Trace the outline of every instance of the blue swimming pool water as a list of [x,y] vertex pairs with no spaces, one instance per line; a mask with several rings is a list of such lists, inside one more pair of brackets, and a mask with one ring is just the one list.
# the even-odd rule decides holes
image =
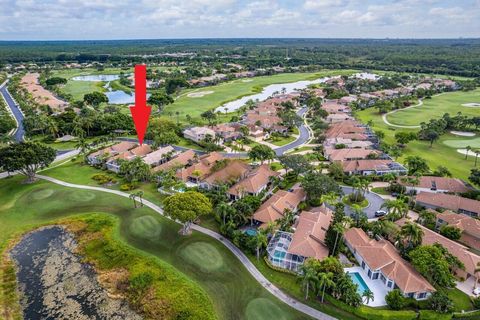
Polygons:
[[357,290],[357,291],[360,295],[369,288],[365,282],[359,272],[349,272],[348,274],[351,278],[354,283],[358,285]]
[[251,236],[255,236],[257,233],[258,232],[254,229],[248,229],[244,232],[248,235]]
[[286,252],[282,251],[275,250],[274,255],[275,258],[284,258],[286,256]]

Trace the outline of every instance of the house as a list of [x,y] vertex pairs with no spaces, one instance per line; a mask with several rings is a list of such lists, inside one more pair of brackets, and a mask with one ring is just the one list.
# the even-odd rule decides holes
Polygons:
[[137,143],[124,141],[109,147],[99,150],[88,155],[87,158],[88,163],[92,165],[100,164],[103,161],[101,160],[107,157],[115,156],[119,154],[127,151],[136,147]]
[[268,133],[266,133],[262,127],[255,125],[247,125],[247,126],[249,130],[249,136],[253,138],[256,141],[260,141],[264,139],[269,137]]
[[454,195],[439,193],[424,192],[420,192],[416,197],[416,204],[427,208],[436,209],[445,209],[452,210],[456,212],[465,214],[469,216],[476,217],[480,217],[480,201],[475,200],[461,197]]
[[[460,269],[455,270],[455,275],[464,280],[472,279],[474,283],[479,274],[479,273],[475,271],[480,263],[480,256],[470,251],[469,248],[459,243],[449,239],[436,232],[429,229],[421,225],[418,226],[423,230],[422,245],[432,245],[437,243],[443,246],[451,254],[459,259],[463,264],[465,268],[464,270]],[[404,225],[408,220],[403,218],[395,222],[400,226]]]
[[380,285],[384,286],[389,291],[395,289],[399,289],[404,296],[421,300],[427,299],[435,290],[433,286],[426,280],[406,261],[402,258],[393,245],[388,241],[384,239],[376,240],[370,238],[361,228],[351,228],[345,232],[343,240],[369,278],[376,281]]
[[330,161],[339,161],[358,160],[369,159],[369,157],[378,157],[382,154],[379,150],[370,149],[356,148],[353,149],[349,148],[339,149],[325,148],[324,153],[325,157]]
[[231,185],[244,178],[249,171],[250,170],[250,166],[244,162],[239,160],[224,160],[225,162],[224,166],[216,171],[212,172],[212,167],[209,175],[203,179],[200,183],[200,187],[206,189],[211,189],[223,185]]
[[223,141],[231,141],[236,140],[242,137],[243,135],[239,130],[240,126],[237,126],[229,124],[219,124],[217,125],[209,127],[215,132],[215,134],[223,139]]
[[436,177],[432,176],[423,176],[419,178],[418,185],[413,186],[404,179],[399,178],[398,183],[405,186],[407,191],[411,191],[415,190],[418,192],[443,193],[464,193],[472,190],[471,188],[465,184],[465,182],[457,178]]
[[352,95],[348,96],[345,96],[341,98],[340,98],[338,102],[341,104],[348,105],[352,103],[357,101],[359,99],[356,96]]
[[184,130],[183,133],[184,137],[198,143],[198,142],[203,141],[209,135],[212,139],[215,138],[215,131],[207,127],[192,127]]
[[326,122],[329,123],[338,123],[349,120],[350,120],[354,119],[349,115],[345,113],[330,113],[325,119]]
[[271,177],[277,177],[279,173],[270,169],[270,168],[267,164],[263,164],[258,167],[247,174],[246,177],[235,184],[228,190],[229,195],[231,200],[237,200],[241,198],[245,195],[258,195],[265,190],[266,190],[271,181]]
[[193,150],[189,149],[179,154],[173,158],[166,162],[157,166],[152,169],[152,172],[166,171],[172,169],[180,168],[184,168],[188,165],[194,164],[193,163],[196,157],[196,153]]
[[357,148],[370,149],[373,145],[374,144],[370,141],[360,141],[344,138],[339,137],[335,138],[329,138],[325,139],[324,144],[323,142],[324,148],[328,148],[333,149],[338,145],[342,145],[346,148],[352,149]]
[[142,157],[152,152],[152,149],[150,145],[144,144],[142,145],[137,147],[119,154],[111,158],[110,157],[106,163],[106,165],[108,170],[118,173],[120,169],[120,165],[119,160],[131,161],[132,160],[137,157]]
[[305,200],[306,195],[303,189],[299,185],[295,185],[290,191],[280,190],[275,193],[261,205],[259,209],[254,213],[253,218],[256,221],[262,224],[267,224],[271,222],[274,222],[284,217],[285,210],[289,210],[296,213],[299,203]]
[[333,214],[330,209],[323,205],[320,207],[313,208],[309,211],[303,211],[300,215],[295,223],[293,233],[281,231],[277,231],[270,241],[267,248],[268,258],[273,265],[281,268],[299,272],[301,266],[307,258],[313,258],[318,260],[322,260],[328,256],[329,250],[325,243],[325,238],[326,232],[333,218]]
[[350,113],[351,111],[351,109],[347,106],[343,104],[340,104],[335,101],[329,101],[322,104],[321,108],[331,114],[341,114]]
[[373,175],[371,174],[382,175],[392,173],[398,175],[403,175],[407,173],[407,169],[400,164],[391,160],[383,159],[379,159],[375,160],[350,160],[344,161],[340,163],[342,167],[344,172],[349,175],[355,174],[364,175]]
[[143,161],[150,166],[153,167],[157,166],[166,162],[175,154],[175,149],[171,146],[166,146],[161,148],[160,148],[155,151],[152,152],[143,157]]
[[223,156],[217,152],[213,152],[208,154],[200,156],[194,163],[188,166],[177,171],[176,175],[181,181],[197,184],[210,174],[212,168],[214,164],[223,159]]
[[471,217],[463,214],[459,214],[448,210],[442,213],[437,213],[436,218],[436,229],[439,230],[442,226],[447,225],[455,227],[461,230],[461,237],[459,241],[476,250],[480,250],[480,220]]
[[347,120],[342,122],[331,125],[327,130],[325,134],[326,138],[335,138],[342,134],[361,134],[366,136],[367,132],[367,128],[356,121],[354,120]]

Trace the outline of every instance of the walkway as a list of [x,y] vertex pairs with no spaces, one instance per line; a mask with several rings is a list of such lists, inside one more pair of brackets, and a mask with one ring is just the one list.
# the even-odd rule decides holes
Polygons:
[[[280,300],[296,310],[316,319],[325,320],[332,320],[337,319],[306,305],[297,300],[290,297],[283,292],[264,277],[242,251],[227,239],[221,235],[213,231],[197,225],[192,225],[192,229],[207,235],[216,239],[224,245],[236,256],[249,272],[263,287]],[[130,194],[124,192],[105,188],[74,184],[66,182],[46,176],[41,175],[37,175],[37,178],[43,179],[53,183],[67,187],[95,191],[105,192],[128,198],[129,198]],[[163,211],[161,207],[149,201],[144,199],[143,204],[160,214],[164,215]]]
[[14,117],[17,124],[17,128],[13,134],[15,141],[20,142],[24,140],[25,131],[23,125],[23,121],[24,117],[23,113],[12,97],[8,91],[6,84],[7,84],[8,80],[0,85],[0,93],[5,101],[7,105]]

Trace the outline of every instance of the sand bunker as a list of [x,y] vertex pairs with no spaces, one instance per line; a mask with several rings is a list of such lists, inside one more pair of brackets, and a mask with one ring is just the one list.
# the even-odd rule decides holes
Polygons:
[[187,97],[194,98],[199,98],[204,96],[210,94],[214,93],[214,91],[203,91],[199,92],[193,92],[188,94]]
[[476,135],[475,133],[471,132],[454,131],[450,131],[450,133],[455,135],[460,136],[472,137]]
[[242,82],[251,82],[254,80],[250,79],[246,79],[242,80]]
[[[467,149],[457,149],[457,152],[462,154],[465,155],[467,154]],[[469,150],[468,152],[468,156],[474,156],[476,155],[474,151],[473,150]]]
[[38,103],[42,105],[47,105],[51,107],[55,111],[63,111],[68,104],[66,102],[59,99],[51,92],[47,90],[40,85],[38,81],[39,75],[38,73],[28,73],[22,77],[21,82],[22,86],[32,94],[34,100]]
[[480,103],[464,103],[466,104],[462,104],[462,106],[467,107],[480,107]]

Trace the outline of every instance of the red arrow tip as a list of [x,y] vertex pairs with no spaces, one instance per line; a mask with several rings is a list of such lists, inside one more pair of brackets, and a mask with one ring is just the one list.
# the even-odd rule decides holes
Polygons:
[[148,122],[151,112],[151,107],[146,105],[146,65],[135,65],[135,106],[130,106],[130,109],[136,130],[138,139],[141,146],[148,126]]

